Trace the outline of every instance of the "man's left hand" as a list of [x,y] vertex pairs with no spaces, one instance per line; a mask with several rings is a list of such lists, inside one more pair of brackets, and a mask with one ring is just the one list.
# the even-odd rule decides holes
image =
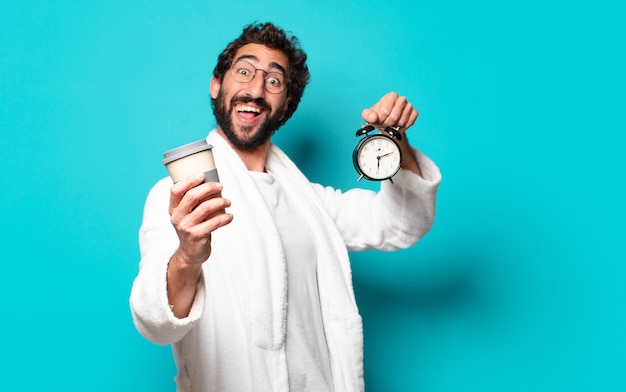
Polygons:
[[362,111],[362,118],[368,123],[378,128],[397,127],[400,132],[404,132],[415,123],[418,116],[418,112],[408,100],[405,96],[400,96],[394,92],[390,92],[385,95],[373,106]]
[[[399,96],[396,92],[391,92],[384,95],[373,107],[362,110],[362,118],[369,124],[379,128],[397,127],[398,131],[403,133],[414,124],[418,116],[418,112],[408,100],[403,96]],[[402,152],[402,168],[409,170],[420,176],[422,175],[419,165],[416,159],[405,135],[398,144]]]

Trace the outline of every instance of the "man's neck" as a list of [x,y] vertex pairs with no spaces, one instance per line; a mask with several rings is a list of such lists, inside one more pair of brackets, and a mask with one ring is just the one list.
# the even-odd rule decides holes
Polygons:
[[264,144],[253,151],[243,150],[236,147],[232,145],[221,129],[218,128],[218,132],[227,142],[240,158],[249,171],[265,172],[265,165],[267,157],[271,144],[270,139]]

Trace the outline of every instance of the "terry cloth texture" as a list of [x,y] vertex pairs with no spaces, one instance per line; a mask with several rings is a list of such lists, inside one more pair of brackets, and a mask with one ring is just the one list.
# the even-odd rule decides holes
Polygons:
[[[177,391],[289,391],[285,350],[287,299],[287,282],[286,263],[277,228],[257,186],[237,154],[215,130],[206,139],[211,144],[223,189],[222,195],[233,202],[229,210],[235,216],[232,223],[212,233],[212,254],[204,265],[194,303],[188,317],[178,320],[168,306],[166,276],[168,260],[178,247],[178,240],[168,214],[170,178],[161,179],[151,190],[146,202],[140,236],[141,259],[139,272],[131,292],[130,305],[136,327],[147,339],[160,344],[171,344],[178,369]],[[312,231],[318,257],[318,281],[323,322],[328,345],[335,391],[355,392],[363,391],[363,346],[362,323],[354,298],[348,252],[371,249],[392,250],[406,248],[414,244],[432,227],[435,211],[435,196],[441,177],[435,164],[418,151],[414,150],[422,171],[422,177],[402,169],[392,180],[381,183],[381,192],[357,189],[345,192],[311,183],[281,150],[273,144],[265,166],[281,183]]]

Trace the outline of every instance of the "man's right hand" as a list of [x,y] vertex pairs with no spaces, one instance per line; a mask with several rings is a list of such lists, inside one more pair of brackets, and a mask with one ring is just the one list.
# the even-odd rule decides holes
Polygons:
[[230,206],[230,201],[221,196],[222,185],[214,182],[203,183],[205,176],[201,173],[195,176],[191,176],[178,182],[171,188],[169,212],[171,216],[171,221],[177,233],[180,243],[179,247],[172,257],[168,266],[167,281],[168,298],[174,314],[179,318],[186,317],[189,313],[194,298],[202,264],[209,258],[211,251],[211,233],[215,230],[230,223],[233,218],[232,214],[226,213],[224,209]]
[[201,173],[195,176],[191,176],[180,181],[171,188],[169,212],[171,216],[171,221],[176,231],[180,241],[180,249],[185,262],[197,265],[201,264],[208,259],[211,251],[211,232],[231,222],[233,217],[224,211],[230,205],[230,201],[221,197],[222,184],[212,182],[203,183],[205,176]]

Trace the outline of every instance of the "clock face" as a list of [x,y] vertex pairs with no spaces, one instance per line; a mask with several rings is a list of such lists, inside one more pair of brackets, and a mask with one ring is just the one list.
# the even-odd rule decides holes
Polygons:
[[365,177],[371,180],[382,180],[390,178],[397,173],[401,165],[401,155],[399,147],[391,138],[381,134],[367,137],[360,142],[354,153],[354,163],[357,171]]

